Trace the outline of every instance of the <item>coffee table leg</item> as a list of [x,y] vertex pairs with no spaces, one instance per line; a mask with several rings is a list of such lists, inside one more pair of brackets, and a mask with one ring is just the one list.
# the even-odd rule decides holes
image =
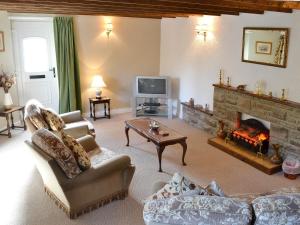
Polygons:
[[162,154],[165,148],[165,146],[155,146],[157,147],[157,151],[159,162],[159,172],[163,172],[161,166]]
[[127,140],[127,142],[126,146],[129,146],[129,127],[126,126],[125,128],[125,132]]
[[184,141],[180,142],[180,143],[183,149],[182,162],[182,163],[185,167],[187,164],[185,162],[185,157],[187,149],[187,146],[186,141]]

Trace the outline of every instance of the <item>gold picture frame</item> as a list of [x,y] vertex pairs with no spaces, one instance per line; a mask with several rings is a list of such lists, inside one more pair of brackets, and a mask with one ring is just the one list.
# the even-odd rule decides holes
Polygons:
[[[270,66],[285,68],[287,67],[288,56],[289,38],[289,28],[271,27],[243,27],[242,54],[242,62],[248,63],[252,63]],[[272,41],[272,50],[270,55],[271,46],[267,47],[264,51],[256,51],[256,41],[261,42],[267,42],[267,44]],[[269,54],[262,54],[267,53]]]
[[0,52],[4,52],[5,50],[4,34],[4,32],[2,31],[0,31]]
[[256,54],[259,54],[272,55],[272,42],[258,41],[256,41]]

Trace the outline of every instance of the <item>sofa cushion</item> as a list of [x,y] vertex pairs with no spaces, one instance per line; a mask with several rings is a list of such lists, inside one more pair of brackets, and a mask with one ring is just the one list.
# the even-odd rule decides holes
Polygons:
[[32,142],[45,152],[55,159],[58,164],[64,172],[68,178],[73,178],[77,176],[77,175],[81,173],[81,171],[77,163],[75,158],[72,153],[70,149],[68,149],[60,139],[55,135],[49,131],[45,129],[41,129],[34,132],[34,133],[32,137]]
[[50,128],[48,124],[46,122],[42,115],[37,108],[38,107],[32,107],[30,111],[27,115],[30,121],[34,126],[36,129],[40,129],[43,128],[48,129]]
[[62,135],[61,135],[63,143],[71,150],[79,166],[82,170],[86,170],[90,168],[91,167],[91,163],[87,153],[86,152],[82,145],[75,139],[69,135],[63,132],[62,131]]
[[252,203],[252,201],[260,197],[278,194],[287,194],[296,193],[300,193],[300,187],[286,187],[278,189],[277,189],[262,193],[250,193],[238,194],[230,195],[230,197],[235,198],[237,198],[242,199],[248,201],[251,205]]
[[88,152],[89,157],[91,161],[91,164],[93,168],[97,168],[106,161],[111,159],[115,157],[117,154],[114,152],[108,149],[104,148],[99,148],[92,151]]
[[187,225],[247,225],[251,224],[252,218],[252,206],[245,201],[230,198],[215,196],[197,196],[179,196],[167,199],[149,201],[145,204],[143,214],[144,220],[147,225],[158,224]]
[[53,131],[60,131],[64,128],[65,124],[63,120],[61,119],[59,115],[50,109],[41,108],[41,113],[44,118],[50,127]]
[[252,203],[256,218],[255,225],[293,225],[300,224],[300,194],[295,193],[291,194],[278,194],[261,197],[254,199]]
[[225,196],[225,195],[219,186],[215,181],[213,181],[205,188],[203,188],[189,180],[189,179],[177,173],[175,173],[169,183],[165,184],[162,188],[152,195],[145,200],[145,201],[161,199],[170,198],[176,196],[185,195],[183,196],[200,195],[208,195]]

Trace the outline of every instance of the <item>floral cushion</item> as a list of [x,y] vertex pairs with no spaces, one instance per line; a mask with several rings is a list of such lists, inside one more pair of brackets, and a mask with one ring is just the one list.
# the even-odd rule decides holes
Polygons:
[[91,163],[87,153],[86,152],[81,144],[75,139],[69,135],[63,132],[62,133],[61,138],[64,143],[72,152],[79,166],[82,170],[86,170],[90,168],[91,167]]
[[65,123],[64,122],[58,114],[53,111],[49,109],[40,108],[41,112],[41,113],[44,118],[50,127],[53,131],[60,131],[65,127]]
[[80,174],[82,172],[81,171],[77,163],[75,158],[72,153],[70,149],[68,149],[60,139],[55,135],[49,131],[45,129],[40,129],[35,132],[32,137],[32,142],[45,152],[55,159],[58,164],[64,172],[68,178],[73,178]]
[[32,107],[32,109],[31,109],[29,114],[28,112],[28,117],[29,119],[36,129],[40,129],[42,128],[49,129],[49,126],[45,121],[43,117],[37,108]]
[[169,183],[168,183],[161,189],[146,199],[145,201],[162,199],[169,198],[176,196],[185,195],[183,196],[200,195],[210,195],[221,196],[225,196],[224,192],[221,189],[218,184],[214,181],[213,181],[205,188],[203,188],[189,180],[189,179],[177,173],[175,173]]
[[187,196],[191,193],[196,194],[205,194],[206,192],[204,189],[198,186],[185,177],[177,173],[175,173],[170,181],[161,189],[146,199],[145,201],[163,199],[181,195],[186,193]]
[[250,225],[252,220],[252,210],[251,205],[246,202],[230,198],[215,196],[201,196],[179,196],[167,199],[149,201],[145,204],[143,214],[144,220],[147,225],[158,224],[187,225]]
[[256,218],[255,225],[295,225],[300,224],[300,194],[292,193],[294,194],[278,194],[261,197],[254,199],[252,203]]

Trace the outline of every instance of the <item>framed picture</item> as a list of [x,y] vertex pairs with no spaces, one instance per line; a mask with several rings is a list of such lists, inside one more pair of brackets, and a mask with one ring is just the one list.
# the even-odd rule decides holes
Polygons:
[[2,31],[0,31],[0,52],[4,52],[5,51],[4,36],[4,32]]
[[256,54],[264,54],[271,55],[272,53],[272,42],[268,42],[256,41]]

